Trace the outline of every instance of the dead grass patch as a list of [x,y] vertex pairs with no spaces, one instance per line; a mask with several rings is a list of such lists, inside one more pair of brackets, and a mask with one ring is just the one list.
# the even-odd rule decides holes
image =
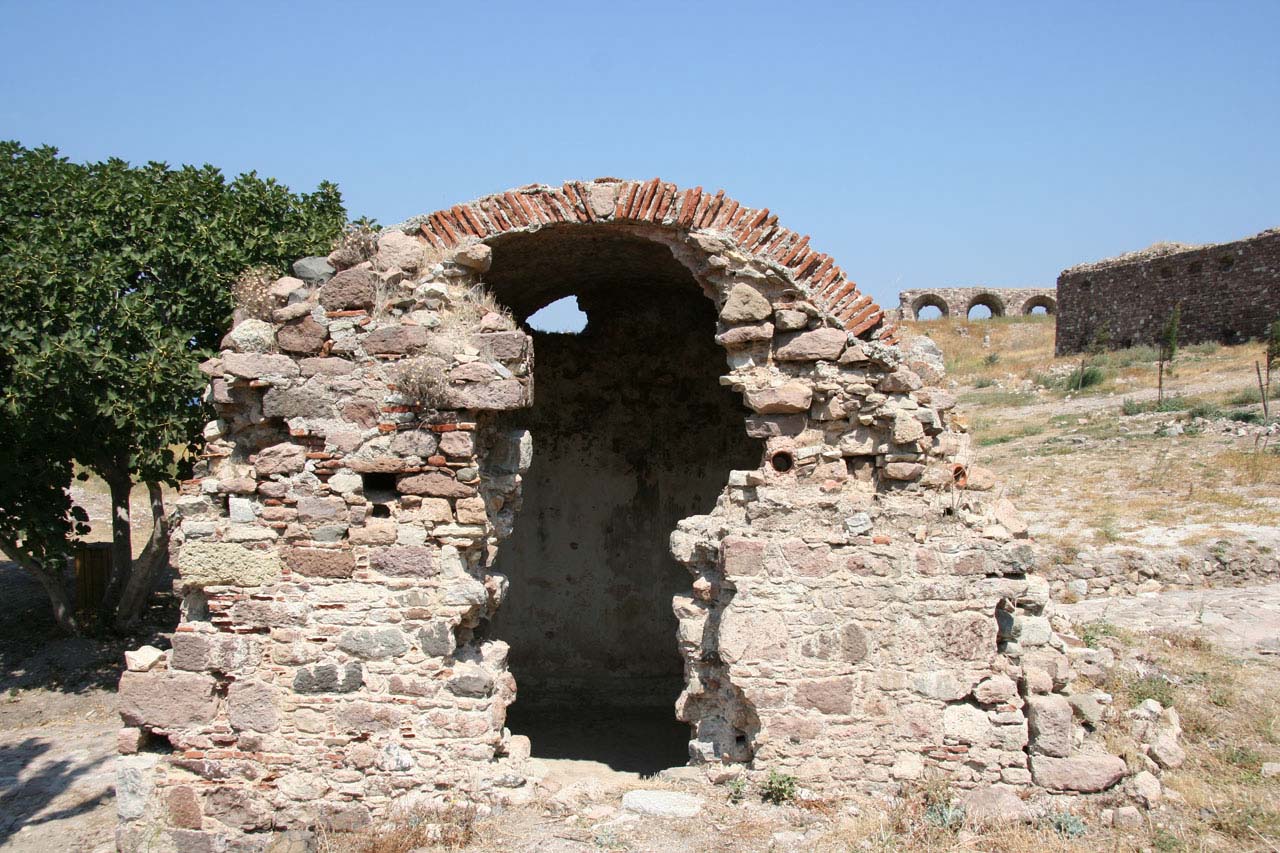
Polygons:
[[354,832],[319,832],[317,839],[317,853],[413,853],[420,850],[460,850],[470,845],[477,839],[477,808],[471,802],[459,801],[433,806],[422,806],[395,813],[387,819],[362,830]]

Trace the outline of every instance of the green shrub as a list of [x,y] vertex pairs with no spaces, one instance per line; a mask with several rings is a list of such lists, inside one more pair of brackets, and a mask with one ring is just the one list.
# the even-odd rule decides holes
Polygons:
[[1066,379],[1066,390],[1081,390],[1101,384],[1106,378],[1106,373],[1100,366],[1090,365],[1082,368],[1076,368]]
[[974,381],[974,388],[986,388],[994,386],[996,383],[994,379],[987,377],[981,377]]
[[729,782],[728,786],[728,796],[729,802],[734,803],[742,802],[746,795],[747,791],[747,782],[745,778],[740,776]]
[[786,774],[780,773],[776,770],[770,770],[769,774],[762,786],[761,794],[763,801],[781,805],[792,801],[796,798],[797,782],[796,777]]
[[1255,388],[1246,388],[1234,394],[1228,401],[1230,405],[1242,406],[1256,404],[1261,402],[1261,392]]
[[1226,419],[1238,422],[1253,424],[1259,424],[1263,423],[1263,418],[1261,413],[1247,410],[1237,410],[1224,413]]
[[983,363],[985,366],[992,367],[999,363],[1000,359],[1000,355],[994,352],[987,355],[983,358]]
[[1122,414],[1126,416],[1132,416],[1140,414],[1145,411],[1144,406],[1139,402],[1126,397],[1122,403]]

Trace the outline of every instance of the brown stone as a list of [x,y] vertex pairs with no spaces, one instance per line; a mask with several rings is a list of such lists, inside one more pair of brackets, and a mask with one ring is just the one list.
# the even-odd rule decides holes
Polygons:
[[1064,758],[1070,754],[1073,745],[1072,732],[1072,709],[1066,698],[1056,694],[1027,697],[1027,715],[1029,726],[1029,741],[1032,752]]
[[841,677],[802,682],[796,686],[795,694],[796,702],[799,706],[815,709],[824,714],[848,714],[852,712],[853,679],[846,677]]
[[919,479],[924,472],[925,466],[919,463],[901,462],[891,462],[884,465],[881,471],[883,477],[890,480],[905,481],[913,481]]
[[1062,758],[1044,755],[1032,755],[1030,761],[1033,780],[1039,785],[1054,790],[1094,793],[1111,787],[1124,778],[1127,768],[1123,759],[1113,755],[1079,755],[1074,757]]
[[303,576],[336,578],[348,578],[353,574],[355,566],[353,554],[347,550],[294,547],[284,551],[284,562],[294,572]]
[[434,471],[418,475],[413,475],[400,478],[397,484],[397,488],[402,494],[415,495],[423,495],[448,498],[460,498],[469,497],[476,494],[475,489],[470,486],[460,483],[454,478],[446,474]]
[[264,477],[274,475],[290,475],[298,473],[304,469],[306,461],[306,450],[301,446],[286,442],[270,446],[258,452],[254,460],[255,469],[259,477]]
[[305,358],[300,361],[301,376],[307,377],[318,375],[334,376],[349,374],[357,368],[354,363],[342,358],[330,357],[316,358]]
[[272,732],[279,728],[278,690],[273,686],[260,681],[251,680],[233,682],[228,691],[228,715],[231,726],[238,731]]
[[833,361],[839,358],[844,349],[848,335],[843,329],[821,328],[782,336],[777,339],[774,355],[779,361],[807,361],[826,360]]
[[394,325],[384,327],[368,333],[362,338],[361,343],[366,353],[377,355],[401,355],[408,354],[426,345],[428,341],[428,333],[424,327],[407,325]]
[[450,406],[462,409],[501,411],[522,408],[529,404],[528,387],[519,380],[511,379],[480,383],[468,383],[452,388],[450,392]]
[[222,357],[223,367],[226,373],[244,379],[256,379],[266,376],[278,376],[286,378],[298,377],[300,369],[296,361],[288,355],[226,352]]
[[724,572],[727,578],[762,575],[764,569],[765,542],[759,540],[753,540],[737,536],[727,536],[722,543]]
[[473,339],[482,354],[505,362],[518,361],[524,358],[528,336],[520,331],[487,333],[475,335]]
[[367,269],[353,268],[339,272],[320,288],[318,297],[321,305],[328,311],[337,311],[359,309],[369,310],[373,308],[378,282],[376,274]]
[[180,785],[168,789],[167,801],[168,805],[169,820],[172,825],[182,828],[197,830],[202,828],[202,821],[203,817],[198,796],[192,787],[185,785]]
[[122,719],[129,725],[163,729],[178,729],[191,725],[202,725],[213,718],[218,706],[218,698],[215,692],[216,681],[208,675],[168,670],[154,670],[147,672],[124,672],[121,678],[118,693],[118,706]]
[[731,288],[725,303],[720,312],[720,319],[727,324],[751,323],[770,319],[774,311],[770,300],[748,284],[738,283]]
[[419,546],[388,547],[373,554],[370,559],[370,568],[384,575],[399,577],[428,577],[438,573],[434,550]]
[[716,336],[717,342],[726,347],[731,348],[768,341],[772,339],[774,334],[774,327],[772,323],[764,322],[761,323],[734,327]]
[[316,353],[320,350],[328,336],[327,329],[314,320],[311,316],[307,315],[298,320],[288,323],[280,328],[277,333],[277,341],[280,349],[290,352],[304,354]]
[[767,388],[745,392],[746,404],[755,412],[763,414],[778,414],[807,412],[812,402],[813,391],[810,385],[802,382],[793,381],[776,388]]

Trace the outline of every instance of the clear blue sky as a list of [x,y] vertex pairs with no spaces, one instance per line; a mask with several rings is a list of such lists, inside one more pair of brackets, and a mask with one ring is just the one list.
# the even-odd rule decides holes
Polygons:
[[1280,2],[879,3],[515,2],[79,3],[0,0],[5,48],[0,54],[0,137],[56,145],[71,158],[213,163],[230,173],[256,169],[301,191],[328,177],[341,185],[350,212],[388,223],[514,185],[611,175],[723,188],[748,205],[769,207],[838,261],[870,294],[892,306],[900,288],[984,283],[996,286],[1051,285],[1061,268],[1162,241],[1219,242],[1280,224]]

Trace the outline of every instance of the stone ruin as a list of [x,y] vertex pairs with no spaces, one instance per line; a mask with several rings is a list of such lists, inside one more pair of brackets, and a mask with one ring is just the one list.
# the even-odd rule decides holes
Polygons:
[[[1072,684],[1074,665],[1096,666],[1099,653],[1055,632],[1026,526],[988,471],[976,467],[951,394],[923,382],[938,371],[897,347],[898,332],[832,261],[769,214],[697,188],[607,179],[553,187],[533,185],[444,210],[384,232],[371,258],[347,251],[300,261],[274,285],[270,319],[241,318],[205,369],[215,413],[196,478],[183,486],[172,553],[183,616],[164,653],[132,654],[120,684],[119,847],[123,850],[263,850],[275,829],[363,827],[400,807],[463,796],[482,803],[518,803],[533,796],[527,766],[540,745],[508,727],[508,711],[560,716],[651,709],[686,726],[687,760],[716,782],[736,772],[786,771],[814,791],[885,791],[920,778],[941,778],[970,791],[1113,792],[1129,770],[1102,746]],[[581,335],[535,333],[523,321],[539,307],[573,294],[589,318]]]
[[1057,313],[1057,288],[1013,288],[953,287],[902,290],[899,295],[899,319],[910,321],[919,319],[920,312],[927,307],[937,308],[943,317],[966,317],[973,308],[979,306],[987,307],[993,317],[1006,316],[1030,315],[1042,307],[1050,315]]
[[1217,342],[1232,344],[1266,336],[1270,324],[1280,319],[1280,229],[1271,229],[1237,241],[1199,246],[1175,243],[1157,243],[1145,249],[1101,261],[1077,265],[1062,272],[1057,282],[1062,301],[1056,328],[1056,354],[1063,355],[1084,351],[1097,344],[1113,348],[1155,343],[1176,307],[1180,307],[1179,338],[1184,343]]

